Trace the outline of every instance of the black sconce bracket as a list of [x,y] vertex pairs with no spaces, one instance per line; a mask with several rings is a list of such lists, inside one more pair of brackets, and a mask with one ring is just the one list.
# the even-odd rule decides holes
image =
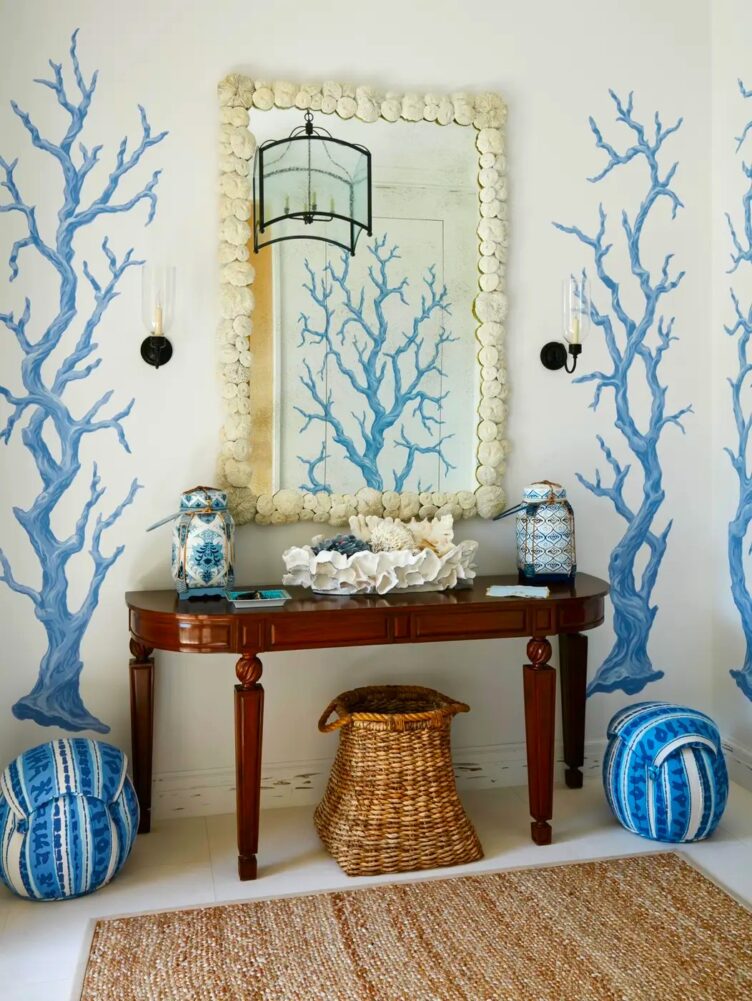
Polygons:
[[147,337],[142,341],[141,348],[141,357],[148,364],[156,368],[167,363],[171,359],[173,351],[171,343],[165,336],[156,336],[152,335]]
[[[563,369],[570,374],[575,371],[577,360],[582,350],[582,345],[578,343],[565,346],[561,341],[553,341],[545,344],[542,348],[540,354],[540,359],[544,367],[552,371]],[[572,357],[571,368],[568,364],[568,354]]]

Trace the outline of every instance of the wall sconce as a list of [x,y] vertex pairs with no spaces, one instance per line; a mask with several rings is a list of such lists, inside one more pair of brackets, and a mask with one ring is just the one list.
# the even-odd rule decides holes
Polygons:
[[371,154],[365,147],[334,138],[324,129],[313,127],[313,115],[306,111],[304,125],[297,128],[285,139],[267,141],[258,147],[254,161],[253,184],[254,210],[254,251],[284,240],[297,239],[312,239],[334,244],[353,255],[360,232],[372,233]]
[[144,265],[142,269],[142,315],[144,324],[149,333],[141,345],[141,356],[146,363],[156,368],[167,363],[172,356],[173,351],[171,343],[166,336],[166,331],[171,327],[174,315],[175,277],[175,267]]
[[[564,281],[562,287],[562,305],[563,341],[552,341],[545,344],[540,353],[541,362],[548,370],[558,370],[562,368],[570,374],[575,371],[577,360],[582,351],[582,342],[589,332],[591,313],[588,281],[584,270],[579,280],[573,275]],[[568,355],[572,358],[571,368],[568,362]]]

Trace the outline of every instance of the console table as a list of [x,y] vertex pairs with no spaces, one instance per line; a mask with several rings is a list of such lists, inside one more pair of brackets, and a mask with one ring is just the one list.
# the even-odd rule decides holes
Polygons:
[[552,650],[548,637],[558,634],[566,785],[574,789],[582,786],[585,717],[587,638],[582,632],[602,624],[608,583],[580,573],[572,584],[552,586],[548,599],[490,598],[485,593],[490,584],[516,584],[516,576],[477,577],[470,588],[441,592],[409,592],[383,596],[327,597],[297,587],[288,588],[293,598],[280,607],[237,610],[225,600],[180,600],[174,591],[131,592],[126,595],[131,639],[130,682],[133,778],[141,810],[139,834],[150,830],[154,692],[154,650],[237,654],[235,695],[238,863],[240,880],[256,879],[257,869],[263,709],[262,666],[259,653],[362,645],[415,643],[487,638],[529,637],[523,673],[531,835],[536,845],[550,844],[553,800],[555,672],[549,663]]

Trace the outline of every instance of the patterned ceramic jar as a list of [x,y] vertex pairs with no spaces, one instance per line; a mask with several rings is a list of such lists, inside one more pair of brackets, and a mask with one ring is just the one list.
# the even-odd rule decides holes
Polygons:
[[501,517],[516,513],[517,564],[520,579],[526,583],[541,584],[570,581],[576,573],[576,561],[574,515],[570,504],[566,499],[566,491],[561,485],[543,480],[530,485],[523,490],[523,503],[502,513]]
[[226,493],[210,487],[197,486],[182,494],[179,513],[173,526],[172,559],[172,575],[178,591],[182,594],[220,594],[234,583],[234,522],[228,510]]

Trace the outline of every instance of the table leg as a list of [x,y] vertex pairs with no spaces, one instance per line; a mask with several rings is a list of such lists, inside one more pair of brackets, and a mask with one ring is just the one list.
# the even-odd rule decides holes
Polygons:
[[526,739],[530,814],[533,818],[531,825],[532,840],[539,845],[551,844],[552,829],[548,821],[552,819],[553,796],[555,703],[556,680],[554,670],[548,663],[552,650],[550,642],[544,638],[532,638],[527,645],[527,654],[531,662],[523,667]]
[[264,694],[263,688],[258,682],[262,673],[262,663],[258,657],[251,653],[242,655],[236,666],[236,673],[240,683],[235,686],[236,774],[238,861],[238,873],[241,880],[255,879],[257,875],[257,860],[259,825],[263,712]]
[[586,634],[561,634],[559,642],[560,679],[562,706],[562,721],[566,784],[570,788],[581,788],[583,784],[582,766],[584,761],[585,720],[587,672],[587,654],[588,642]]
[[150,832],[151,810],[153,742],[154,685],[154,667],[153,650],[131,637],[130,648],[132,656],[129,663],[132,748],[131,753],[134,786],[139,804],[140,814],[138,834]]

